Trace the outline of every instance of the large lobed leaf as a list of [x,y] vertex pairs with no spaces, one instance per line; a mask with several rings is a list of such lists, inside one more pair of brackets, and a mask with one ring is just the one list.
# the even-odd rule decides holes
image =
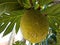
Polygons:
[[42,6],[48,4],[54,0],[38,0],[41,7]]
[[23,7],[27,9],[31,7],[30,0],[18,0],[18,1],[22,8]]
[[0,0],[0,5],[1,3],[12,2],[17,2],[17,0]]
[[[20,28],[20,20],[23,13],[23,10],[17,10],[18,11],[6,12],[4,13],[0,16],[1,18],[0,18],[0,22],[2,25],[0,25],[0,34],[3,30],[5,30],[4,35],[5,35],[11,32],[13,28],[15,23],[16,23],[16,33],[17,33],[19,28]],[[9,24],[9,22],[11,23]],[[4,24],[2,24],[3,22]],[[8,25],[8,28],[7,25]],[[9,13],[7,14],[7,13]],[[8,24],[9,24],[9,25]],[[7,27],[7,28],[6,27]]]
[[[19,4],[17,0],[0,0],[0,33],[4,30],[5,30],[7,31],[3,34],[5,35],[12,31],[12,30],[13,29],[15,22],[17,27],[16,29],[17,29],[16,31],[18,31],[18,29],[19,25],[18,26],[17,23],[19,24],[19,22],[18,20],[20,20],[20,16],[17,16],[21,14],[20,11],[15,11],[18,10],[20,8]],[[9,24],[10,22],[10,26]],[[16,14],[15,15],[15,13],[16,13]],[[17,15],[17,13],[18,13],[18,14]]]

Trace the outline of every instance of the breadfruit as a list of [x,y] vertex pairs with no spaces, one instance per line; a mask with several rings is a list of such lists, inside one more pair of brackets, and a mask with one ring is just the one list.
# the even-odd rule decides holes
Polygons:
[[49,24],[48,23],[48,19],[46,15],[40,13],[40,11],[31,9],[32,10],[27,10],[25,11],[23,16],[21,17],[20,26],[22,33],[24,38],[32,43],[36,43],[40,42],[44,39],[45,39],[48,33]]

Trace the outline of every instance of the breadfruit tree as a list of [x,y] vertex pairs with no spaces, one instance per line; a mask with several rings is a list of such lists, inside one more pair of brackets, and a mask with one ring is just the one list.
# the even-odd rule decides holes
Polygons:
[[[60,45],[60,5],[59,1],[53,0],[1,0],[0,3],[0,33],[4,32],[3,33],[2,37],[3,37],[10,33],[11,32],[12,32],[11,35],[10,41],[9,45],[11,43],[11,44],[16,45],[26,45],[26,41],[27,39],[30,43],[27,45],[34,45],[32,44],[39,45]],[[20,29],[23,36],[23,41],[22,42],[20,41],[21,42],[17,41],[16,44],[14,44],[14,34],[16,33],[17,35],[17,33],[19,29]],[[12,43],[10,42],[12,41]]]

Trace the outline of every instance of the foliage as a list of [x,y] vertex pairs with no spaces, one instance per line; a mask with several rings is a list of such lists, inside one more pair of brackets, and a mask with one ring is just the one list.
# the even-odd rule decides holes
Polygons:
[[[20,28],[20,21],[21,17],[23,14],[25,9],[30,9],[31,8],[36,9],[40,8],[41,10],[39,11],[43,14],[46,14],[48,16],[50,28],[52,29],[52,33],[59,32],[60,28],[60,3],[56,4],[56,2],[55,4],[53,0],[0,0],[0,33],[4,31],[5,31],[3,35],[4,36],[12,31],[13,28],[16,23],[15,31],[16,29],[16,33],[17,33],[19,28]],[[54,3],[51,3],[52,2]],[[56,33],[56,35],[57,35],[57,34]]]

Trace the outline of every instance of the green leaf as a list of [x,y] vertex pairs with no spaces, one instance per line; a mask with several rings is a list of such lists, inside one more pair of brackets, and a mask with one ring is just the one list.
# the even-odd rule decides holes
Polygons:
[[58,20],[53,17],[50,17],[49,20],[49,25],[52,29],[53,30],[58,30],[58,25],[55,24],[57,23],[56,20]]
[[[42,12],[48,15],[53,16],[58,16],[59,12],[60,14],[60,4],[54,4],[56,5],[51,5],[45,6],[47,7],[40,12]],[[56,13],[57,15],[55,15]]]
[[14,27],[15,21],[16,19],[14,17],[12,20],[11,18],[11,23],[6,30],[3,35],[4,36],[12,31],[13,27]]
[[[1,17],[0,20],[1,25],[4,22],[4,24],[2,26],[0,25],[0,34],[4,29],[7,30],[5,31],[3,36],[5,36],[7,34],[11,32],[14,26],[14,25],[16,23],[16,33],[17,33],[20,26],[20,19],[21,19],[21,17],[24,11],[23,10],[16,10],[16,11],[7,12],[5,13],[0,16]],[[7,28],[6,27],[8,23],[11,22],[10,25]],[[8,13],[8,14],[5,14]],[[10,14],[8,15],[8,14]],[[2,16],[2,17],[1,16]],[[6,28],[6,29],[5,29]]]
[[48,4],[54,0],[38,0],[41,7],[42,6]]
[[22,8],[23,6],[23,0],[17,0],[18,2],[21,6]]
[[18,17],[18,18],[16,22],[16,33],[17,33],[20,27],[20,18],[22,17]]
[[17,2],[17,0],[0,0],[0,3],[11,2]]
[[30,1],[28,0],[24,0],[24,2],[23,3],[25,8],[30,8],[31,6]]
[[0,33],[5,29],[8,23],[8,19],[5,23],[4,21],[4,23],[1,27],[0,25]]
[[20,7],[18,6],[19,4],[15,2],[8,2],[0,4],[0,15],[4,13],[4,12],[16,10]]
[[33,5],[34,9],[38,9],[40,7],[38,1],[36,0],[32,0]]
[[30,0],[18,0],[18,1],[22,7],[27,8],[27,9],[31,7]]
[[0,15],[1,15],[6,12],[9,11],[18,10],[16,9],[20,8],[19,4],[17,0],[0,0]]

